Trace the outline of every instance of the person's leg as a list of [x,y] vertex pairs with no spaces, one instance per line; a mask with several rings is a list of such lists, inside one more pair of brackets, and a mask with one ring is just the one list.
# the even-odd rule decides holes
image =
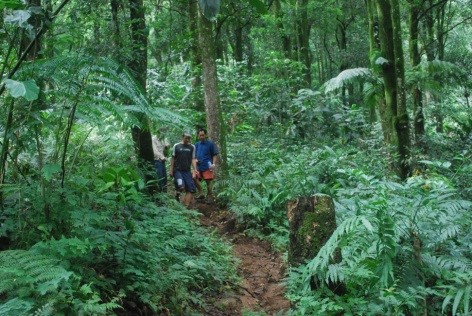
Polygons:
[[192,202],[192,200],[193,196],[191,192],[186,192],[183,199],[183,204],[188,208],[189,208]]
[[208,179],[206,180],[205,180],[207,188],[207,197],[209,198],[213,198],[212,180],[213,179]]
[[184,197],[183,202],[186,207],[189,207],[192,202],[193,198],[193,193],[196,191],[194,179],[193,180],[191,172],[181,172],[182,176],[186,193]]
[[174,173],[174,182],[176,193],[176,200],[180,202],[180,195],[184,190],[185,186],[184,185],[183,177],[181,173],[182,172],[176,171]]
[[201,185],[201,180],[199,176],[197,174],[197,176],[194,180],[197,191],[197,199],[204,198],[203,189]]
[[155,166],[157,175],[159,192],[164,192],[166,191],[167,179],[167,175],[165,165],[166,164],[162,161],[156,160],[155,162]]

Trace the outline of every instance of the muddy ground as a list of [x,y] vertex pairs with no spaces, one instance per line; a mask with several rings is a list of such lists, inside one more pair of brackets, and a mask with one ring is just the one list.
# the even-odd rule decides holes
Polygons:
[[260,315],[275,315],[279,316],[286,315],[291,303],[284,296],[284,290],[283,281],[285,269],[281,254],[273,251],[267,242],[254,238],[246,236],[236,223],[230,212],[215,204],[209,205],[198,201],[194,206],[202,213],[201,221],[204,226],[216,228],[220,235],[233,245],[234,255],[241,261],[237,269],[242,281],[234,292],[221,294],[216,297],[207,298],[208,306],[204,314],[210,316],[236,316],[251,311],[256,312]]

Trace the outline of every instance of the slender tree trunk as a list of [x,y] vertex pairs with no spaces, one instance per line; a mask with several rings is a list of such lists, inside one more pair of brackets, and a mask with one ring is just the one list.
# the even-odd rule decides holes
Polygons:
[[222,124],[222,114],[220,108],[220,102],[217,79],[217,70],[215,56],[215,40],[213,34],[212,23],[199,12],[199,33],[202,62],[203,81],[206,118],[209,138],[218,146],[220,153],[220,166],[219,173],[225,174],[226,170],[226,150],[225,135]]
[[281,4],[280,0],[274,0],[273,4],[274,12],[274,16],[276,20],[276,24],[280,34],[282,44],[282,48],[285,58],[291,59],[290,58],[292,57],[291,46],[291,41],[289,35],[286,33],[288,32],[284,26],[283,21],[283,14],[281,8]]
[[[409,34],[410,32],[409,45],[410,61],[413,67],[419,66],[421,59],[419,48],[419,26],[420,8],[416,3],[410,4],[409,17]],[[424,144],[423,140],[425,131],[423,107],[423,96],[419,85],[415,85],[412,89],[414,136],[416,145],[420,148],[424,148]]]
[[235,40],[234,47],[234,51],[233,55],[236,62],[242,62],[243,60],[243,27],[239,24],[241,23],[237,23],[234,30],[234,36]]
[[189,0],[188,4],[189,12],[189,19],[190,47],[190,60],[192,76],[192,95],[191,97],[194,108],[199,111],[205,111],[204,98],[202,92],[202,59],[201,52],[199,48],[198,19],[198,5],[196,0]]
[[114,53],[114,57],[118,60],[117,56],[115,55],[119,53],[119,49],[121,45],[121,35],[119,21],[118,16],[119,4],[119,0],[111,0],[110,2],[112,18],[113,41],[113,45],[115,48]]
[[[132,72],[144,91],[146,90],[147,72],[147,34],[145,22],[145,9],[143,4],[143,0],[129,0],[130,12],[130,24],[132,49],[134,58],[130,61],[128,65]],[[148,119],[143,113],[139,118],[142,127],[132,127],[132,136],[134,143],[136,152],[139,159],[139,164],[145,175],[146,180],[152,180],[155,178],[152,166],[154,158],[153,153],[151,136]],[[150,187],[150,193],[156,192],[156,184]]]
[[297,0],[297,27],[298,49],[298,60],[305,65],[304,75],[305,87],[311,87],[312,80],[311,75],[311,59],[309,47],[309,43],[310,25],[308,19],[308,0]]

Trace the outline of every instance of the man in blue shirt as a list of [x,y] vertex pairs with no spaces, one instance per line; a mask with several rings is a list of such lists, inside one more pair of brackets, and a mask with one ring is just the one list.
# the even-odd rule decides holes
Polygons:
[[213,193],[212,186],[212,182],[214,178],[214,171],[216,164],[217,160],[218,150],[214,143],[207,139],[207,131],[202,128],[198,130],[198,137],[199,141],[195,145],[196,155],[197,169],[198,173],[195,179],[195,183],[198,191],[197,199],[204,199],[203,190],[201,184],[201,179],[205,180],[207,188],[207,202],[211,203],[214,198]]

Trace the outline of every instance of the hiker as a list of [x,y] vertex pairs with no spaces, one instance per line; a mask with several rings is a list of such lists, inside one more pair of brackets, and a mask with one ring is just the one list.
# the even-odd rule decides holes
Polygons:
[[[195,184],[193,179],[195,178],[197,172],[195,154],[195,146],[190,143],[191,135],[189,132],[184,132],[182,136],[182,142],[177,143],[173,146],[169,173],[171,177],[174,177],[174,183],[176,190],[176,198],[179,202],[181,193],[185,192],[183,203],[186,207],[189,207],[192,201],[195,190]],[[193,166],[193,173],[191,170]]]
[[197,170],[198,172],[195,181],[196,187],[198,191],[197,199],[205,199],[201,182],[203,180],[205,181],[207,189],[207,203],[213,202],[214,198],[212,186],[212,182],[215,176],[214,172],[216,165],[218,153],[218,150],[215,144],[211,141],[207,139],[207,130],[202,128],[198,130],[198,137],[199,141],[195,144],[196,152]]
[[158,129],[156,133],[152,138],[152,144],[154,156],[154,163],[156,171],[158,182],[157,181],[158,187],[158,192],[166,192],[167,184],[166,160],[166,156],[169,149],[170,145],[165,137],[164,137],[162,129]]

